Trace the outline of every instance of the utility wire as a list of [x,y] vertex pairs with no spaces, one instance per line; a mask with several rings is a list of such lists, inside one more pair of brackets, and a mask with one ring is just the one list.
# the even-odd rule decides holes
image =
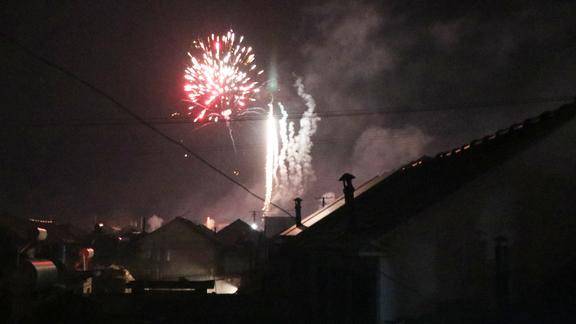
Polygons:
[[[264,201],[264,199],[241,183],[230,176],[206,160],[179,141],[169,136],[127,107],[103,90],[102,90],[74,73],[36,53],[20,43],[15,39],[1,32],[0,36],[8,41],[31,57],[60,72],[72,79],[80,83],[89,89],[113,103],[118,109],[127,114],[152,131],[169,142],[181,148],[202,163],[215,172],[239,187],[251,195],[259,200]],[[270,204],[288,215],[292,217],[292,216],[288,211],[273,203]]]
[[[463,103],[447,105],[442,105],[422,106],[418,108],[409,108],[409,106],[400,106],[389,108],[383,110],[329,111],[320,111],[315,113],[316,116],[322,118],[331,118],[395,114],[406,114],[436,112],[469,110],[527,105],[555,103],[569,101],[573,100],[573,96],[558,96],[556,97],[547,97],[531,98],[514,101],[503,101],[483,103]],[[44,121],[40,120],[36,121],[32,120],[26,121],[7,121],[8,125],[31,127],[53,127],[68,126],[72,127],[109,126],[122,126],[135,124],[133,121],[124,119],[103,119],[99,120],[68,120]],[[141,118],[151,125],[157,125],[197,124],[192,118],[182,117],[154,117],[152,118]],[[267,116],[253,116],[255,117],[237,118],[233,118],[228,121],[234,123],[240,122],[261,121],[267,120]],[[289,114],[286,118],[290,120],[316,117],[305,117],[301,114]],[[277,118],[283,118],[278,115]]]

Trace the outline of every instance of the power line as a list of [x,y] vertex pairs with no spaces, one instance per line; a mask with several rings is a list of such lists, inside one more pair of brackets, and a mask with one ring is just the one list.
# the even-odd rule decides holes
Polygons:
[[[111,102],[119,109],[169,142],[178,146],[202,163],[204,164],[215,172],[239,187],[251,195],[259,200],[263,201],[265,200],[238,181],[234,179],[206,160],[179,141],[169,136],[144,119],[110,95],[104,91],[78,76],[72,72],[45,58],[37,54],[20,43],[15,39],[5,34],[0,33],[1,37],[7,40],[15,46],[31,57],[60,72],[72,79],[80,83],[97,94],[98,94]],[[273,203],[270,204],[290,216],[292,216],[289,212]]]
[[[403,106],[389,107],[385,109],[371,110],[320,111],[316,112],[316,116],[322,118],[357,117],[375,115],[394,115],[436,112],[469,110],[541,104],[548,104],[569,101],[573,101],[573,96],[558,96],[554,97],[543,97],[531,98],[514,101],[500,101],[480,103],[463,103],[443,105],[420,106],[417,108],[410,108],[410,106]],[[40,120],[36,121],[32,120],[24,121],[5,121],[9,126],[11,125],[30,127],[89,127],[112,126],[126,126],[140,123],[139,119],[135,121],[122,119],[78,120],[60,120],[52,121]],[[141,118],[148,123],[154,125],[160,125],[199,124],[194,122],[193,118],[183,117],[151,117],[153,118]],[[242,118],[233,118],[228,121],[232,123],[260,121],[266,120],[267,116],[258,116]],[[286,119],[291,120],[296,120],[309,117],[305,117],[301,114],[288,114]],[[284,116],[276,115],[277,120]]]
[[[195,147],[195,152],[211,153],[214,152],[226,152],[230,151],[245,152],[259,151],[266,148],[266,144],[259,142],[251,142],[253,143],[237,144],[235,149],[229,145],[216,145]],[[91,150],[83,151],[81,152],[94,153],[124,153],[128,155],[166,155],[168,152],[162,150],[148,151],[140,151],[136,150],[132,151],[127,151],[126,149],[118,150],[110,149],[112,150]],[[318,139],[313,142],[314,146],[323,146],[332,147],[333,144],[348,143],[351,141],[355,141],[357,138],[342,138]],[[414,137],[407,134],[402,134],[400,135],[388,135],[364,137],[361,139],[369,141],[373,141],[381,139],[401,139],[410,138]]]
[[[259,200],[263,201],[264,199],[225,173],[193,151],[181,142],[169,136],[153,125],[164,124],[192,124],[194,120],[187,118],[172,119],[163,117],[150,119],[143,118],[121,103],[109,94],[68,70],[32,51],[10,36],[0,33],[1,36],[33,58],[73,79],[111,102],[122,111],[130,116],[138,123],[147,127],[161,137],[184,150],[211,169]],[[422,107],[415,109],[408,106],[399,106],[394,109],[380,110],[370,110],[317,112],[317,116],[321,118],[327,118],[361,116],[388,114],[403,114],[475,109],[534,104],[553,103],[574,99],[570,95],[561,97],[541,98],[535,98],[512,102],[470,103]],[[105,120],[101,121],[73,121],[65,125],[62,121],[50,122],[33,122],[27,126],[37,127],[56,126],[69,126],[73,127],[90,126],[103,126],[126,125],[132,124],[127,120]],[[265,121],[266,115],[246,118],[229,120],[232,122]],[[302,114],[289,114],[286,119],[302,119]],[[13,123],[23,127],[22,121],[7,121],[8,126]],[[272,204],[276,208],[291,216],[289,212],[279,206]]]

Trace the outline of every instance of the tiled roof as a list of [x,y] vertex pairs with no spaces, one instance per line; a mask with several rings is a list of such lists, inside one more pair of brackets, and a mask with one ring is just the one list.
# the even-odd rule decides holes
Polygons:
[[[576,113],[576,103],[564,105],[557,109],[526,120],[446,152],[442,152],[433,157],[424,156],[403,166],[388,176],[377,176],[358,187],[355,192],[355,213],[358,218],[358,231],[367,235],[373,232],[381,232],[394,226],[399,222],[443,197],[477,176],[502,162],[511,156],[536,142],[561,125],[573,118]],[[302,220],[304,228],[293,226],[284,231],[281,235],[285,237],[301,237],[297,240],[316,241],[330,240],[334,243],[335,236],[339,236],[347,231],[347,222],[341,220],[348,216],[344,210],[344,197],[340,198]]]
[[[299,227],[295,225],[290,227],[281,233],[280,235],[287,236],[294,236],[299,234],[307,228],[312,226],[325,217],[329,215],[343,206],[344,206],[344,197],[340,196],[331,203],[313,213],[304,219],[303,218],[302,223],[303,227]],[[385,177],[381,175],[375,177],[368,181],[364,183],[359,187],[355,190],[354,194],[355,198],[359,196],[377,184],[385,178]]]

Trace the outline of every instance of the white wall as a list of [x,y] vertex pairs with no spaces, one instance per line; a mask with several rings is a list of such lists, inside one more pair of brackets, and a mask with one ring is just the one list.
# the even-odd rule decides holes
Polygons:
[[509,238],[511,302],[526,302],[526,298],[539,298],[530,294],[531,289],[541,283],[544,277],[576,254],[573,248],[576,244],[576,121],[573,120],[541,141],[468,184],[381,239],[389,248],[390,269],[400,280],[420,291],[420,296],[399,287],[390,292],[396,300],[398,314],[413,317],[432,311],[439,303],[465,300],[488,304],[492,303],[494,264],[494,238],[500,234]]

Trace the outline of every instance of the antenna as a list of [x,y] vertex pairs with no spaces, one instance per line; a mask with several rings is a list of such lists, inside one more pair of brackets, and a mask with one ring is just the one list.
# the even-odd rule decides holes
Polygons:
[[324,196],[318,197],[316,197],[314,198],[321,201],[321,206],[322,208],[325,207],[326,203],[326,198],[329,198],[327,197],[323,195]]
[[258,214],[262,212],[263,211],[253,210],[251,211],[252,219],[252,223],[250,224],[251,228],[255,230],[259,227],[257,222],[256,219]]

